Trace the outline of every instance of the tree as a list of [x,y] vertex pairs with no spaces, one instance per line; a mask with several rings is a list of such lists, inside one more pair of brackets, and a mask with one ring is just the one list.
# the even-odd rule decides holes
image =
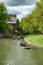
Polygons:
[[8,24],[5,22],[8,20],[8,16],[6,8],[3,2],[1,2],[0,5],[0,32],[5,32],[8,28]]
[[17,29],[19,32],[19,19],[16,20],[17,25]]
[[23,31],[25,32],[23,33],[43,33],[43,4],[42,0],[41,1],[36,3],[36,7],[34,11],[30,14],[29,14],[24,18],[22,19],[20,23],[20,27],[22,30]]

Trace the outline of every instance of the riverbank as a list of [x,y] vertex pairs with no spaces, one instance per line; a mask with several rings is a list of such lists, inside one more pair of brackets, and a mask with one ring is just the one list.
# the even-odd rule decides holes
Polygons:
[[29,35],[25,37],[24,40],[29,44],[33,46],[43,48],[43,35]]
[[13,35],[15,34],[7,33],[0,33],[0,38],[13,38]]

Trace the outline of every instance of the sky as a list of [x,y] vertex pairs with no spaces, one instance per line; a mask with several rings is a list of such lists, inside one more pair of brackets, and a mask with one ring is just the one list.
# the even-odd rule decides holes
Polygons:
[[20,5],[22,6],[12,6],[14,7],[10,6],[6,6],[7,8],[8,13],[11,14],[16,14],[18,19],[20,19],[24,17],[28,14],[29,14],[34,10],[35,6],[35,4],[29,6],[27,6],[29,5],[25,6]]
[[20,20],[22,20],[20,19],[24,17],[28,14],[29,14],[35,9],[36,5],[35,6],[36,0],[31,0],[33,1],[29,0],[0,0],[1,1],[5,3],[7,10],[8,14],[16,14],[17,18]]

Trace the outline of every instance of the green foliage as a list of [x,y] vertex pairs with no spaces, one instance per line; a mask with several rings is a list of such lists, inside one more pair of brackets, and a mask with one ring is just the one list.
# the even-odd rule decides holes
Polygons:
[[7,11],[5,6],[3,2],[1,2],[0,5],[0,32],[6,32],[8,30],[8,26],[6,22],[8,19]]
[[9,29],[8,32],[12,34],[14,33],[14,29],[13,25],[9,25]]
[[19,19],[16,20],[17,25],[17,29],[19,32]]
[[21,28],[23,32],[26,33],[43,33],[43,2],[41,1],[36,3],[36,7],[34,11],[30,14],[25,17],[27,18],[23,18],[21,21],[19,27],[20,25],[20,30]]

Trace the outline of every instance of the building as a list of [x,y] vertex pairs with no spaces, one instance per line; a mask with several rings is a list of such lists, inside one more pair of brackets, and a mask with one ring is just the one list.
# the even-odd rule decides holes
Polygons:
[[15,32],[17,26],[16,25],[16,15],[12,14],[9,14],[9,18],[7,22],[7,24],[12,25],[14,29]]
[[16,22],[16,15],[12,14],[9,14],[9,18],[7,22],[8,24],[12,24],[13,25],[14,24],[15,26]]

